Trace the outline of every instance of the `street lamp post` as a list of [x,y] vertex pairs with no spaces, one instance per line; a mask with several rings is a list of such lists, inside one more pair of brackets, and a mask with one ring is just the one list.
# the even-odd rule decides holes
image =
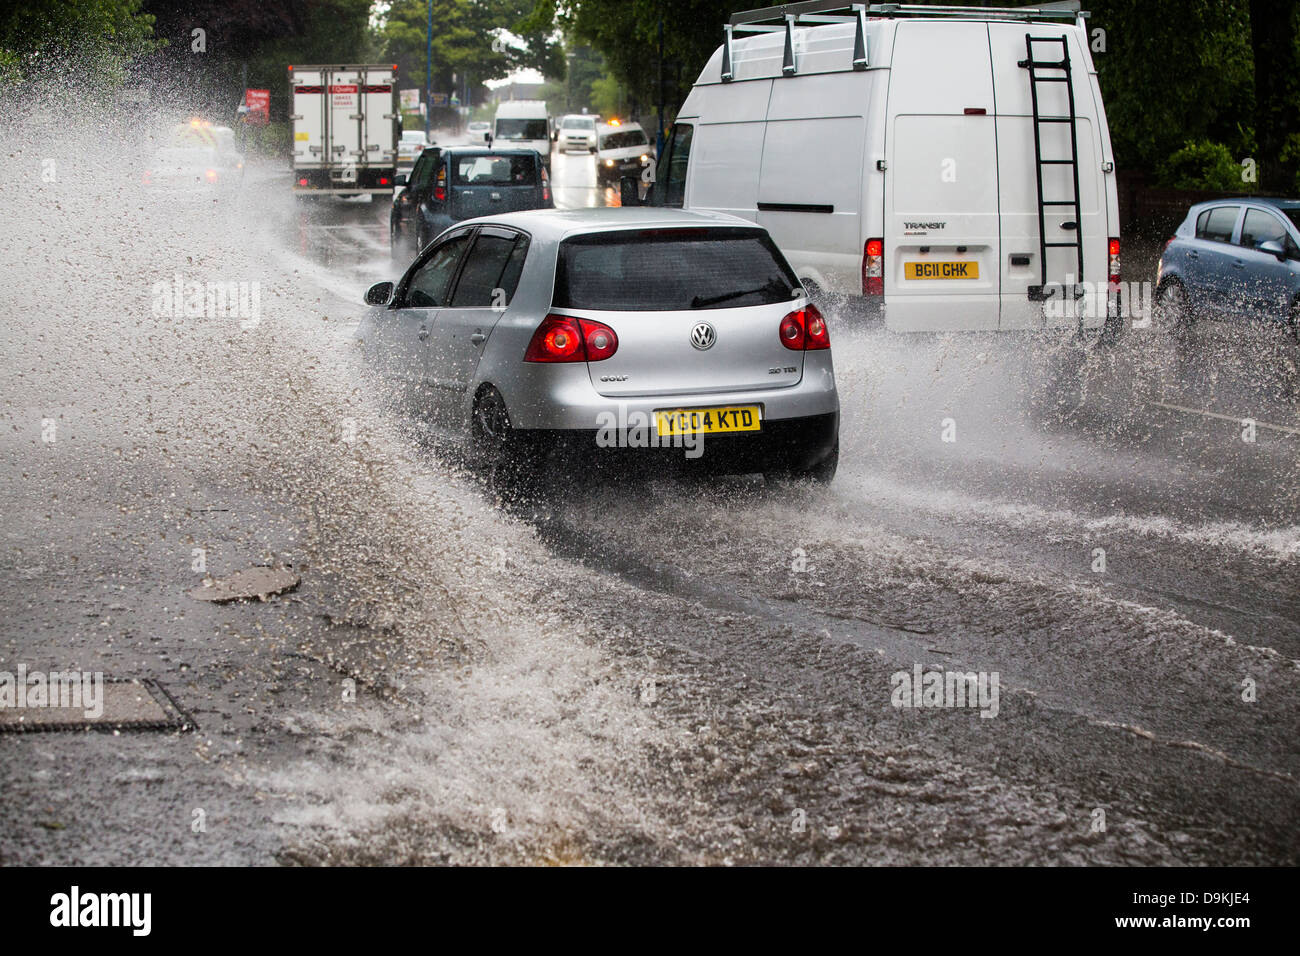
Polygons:
[[425,136],[427,142],[431,129],[432,93],[432,36],[433,14],[433,0],[428,0],[427,50],[426,75],[425,122]]

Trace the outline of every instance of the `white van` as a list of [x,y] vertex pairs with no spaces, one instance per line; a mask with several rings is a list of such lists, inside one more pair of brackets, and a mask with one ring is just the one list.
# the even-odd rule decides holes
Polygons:
[[[1076,1],[1033,8],[933,7],[812,0],[732,16],[723,39],[680,110],[657,169],[650,203],[729,212],[765,225],[811,291],[863,295],[896,331],[1032,329],[1102,325],[1119,275],[1118,203],[1110,139],[1083,15]],[[1093,293],[1089,308],[1070,300]],[[747,28],[758,35],[732,39]]]
[[494,123],[492,144],[501,149],[532,149],[538,151],[548,171],[551,163],[550,119],[545,101],[527,100],[501,102],[497,108]]

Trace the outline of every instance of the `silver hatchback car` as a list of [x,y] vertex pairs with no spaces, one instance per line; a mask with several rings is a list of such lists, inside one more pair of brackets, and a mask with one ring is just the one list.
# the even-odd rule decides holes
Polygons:
[[536,210],[470,220],[447,230],[426,248],[398,281],[375,284],[366,294],[367,311],[358,330],[367,356],[394,402],[433,425],[468,438],[476,457],[517,473],[539,473],[565,463],[573,468],[648,466],[650,471],[756,472],[829,481],[837,468],[839,407],[827,325],[764,228],[731,216],[646,207],[585,210]]

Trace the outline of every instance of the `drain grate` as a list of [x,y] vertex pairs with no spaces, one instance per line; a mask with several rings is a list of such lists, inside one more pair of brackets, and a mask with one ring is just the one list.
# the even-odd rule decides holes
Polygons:
[[102,707],[93,708],[100,713],[88,715],[85,707],[40,706],[36,707],[0,706],[0,733],[98,730],[103,731],[138,730],[146,731],[198,730],[196,722],[158,682],[152,679],[105,679],[102,684]]

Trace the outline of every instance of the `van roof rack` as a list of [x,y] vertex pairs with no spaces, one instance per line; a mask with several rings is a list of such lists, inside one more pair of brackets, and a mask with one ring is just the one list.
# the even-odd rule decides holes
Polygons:
[[906,16],[1025,20],[1044,19],[1075,19],[1089,16],[1089,12],[1081,10],[1081,0],[1056,0],[1030,6],[1012,7],[961,5],[928,5],[897,3],[871,3],[840,0],[803,0],[736,13],[730,17],[729,25],[737,31],[768,32],[774,26],[767,21],[785,21],[790,18],[807,25],[852,22],[860,11],[873,19]]
[[797,72],[794,56],[792,30],[797,25],[817,25],[841,23],[856,23],[852,70],[865,70],[868,66],[866,23],[868,18],[914,17],[1025,21],[1051,19],[1073,20],[1081,26],[1090,13],[1082,10],[1080,0],[1055,0],[1025,7],[937,6],[897,3],[846,2],[842,0],[801,0],[774,6],[735,13],[725,25],[721,71],[722,82],[727,83],[733,80],[732,39],[735,32],[763,33],[785,31],[785,43],[782,74],[790,77]]

